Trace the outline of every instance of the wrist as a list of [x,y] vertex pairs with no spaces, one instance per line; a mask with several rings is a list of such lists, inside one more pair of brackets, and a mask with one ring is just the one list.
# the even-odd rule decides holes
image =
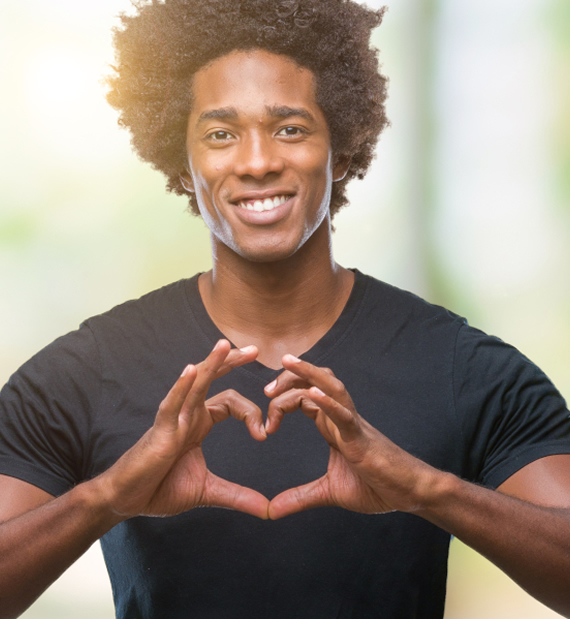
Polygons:
[[459,491],[459,487],[462,483],[461,479],[451,473],[442,471],[432,467],[428,466],[422,477],[420,482],[417,487],[417,499],[414,507],[410,512],[417,515],[431,520],[430,516],[434,515],[440,512],[443,507],[448,506]]
[[104,534],[110,529],[127,518],[126,516],[119,513],[114,509],[113,495],[110,486],[106,482],[104,475],[100,475],[75,487],[72,491],[74,497],[74,501],[85,511],[91,516],[95,527],[100,527]]

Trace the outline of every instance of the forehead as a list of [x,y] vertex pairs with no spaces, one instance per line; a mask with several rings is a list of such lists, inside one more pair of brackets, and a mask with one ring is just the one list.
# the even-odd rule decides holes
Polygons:
[[313,74],[309,69],[300,66],[287,56],[279,55],[263,50],[236,51],[215,60],[201,69],[195,74],[192,87],[193,102],[191,116],[198,115],[209,109],[234,108],[246,114],[262,108],[282,106],[309,108],[313,112],[320,111],[316,101],[316,82]]

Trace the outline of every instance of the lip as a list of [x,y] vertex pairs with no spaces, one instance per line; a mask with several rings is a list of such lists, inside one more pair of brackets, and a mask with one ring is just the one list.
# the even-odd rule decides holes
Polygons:
[[229,202],[236,205],[240,202],[259,200],[263,201],[265,199],[283,195],[292,196],[296,193],[290,190],[279,188],[271,188],[273,189],[259,190],[253,190],[234,195]]
[[[249,192],[233,199],[231,202],[238,217],[242,221],[249,224],[260,225],[267,225],[274,224],[287,217],[293,207],[295,195],[290,192],[279,191],[277,192],[273,191],[269,192]],[[270,210],[258,212],[239,206],[239,202],[243,202],[255,200],[262,200],[281,195],[288,195],[289,197],[286,201]]]

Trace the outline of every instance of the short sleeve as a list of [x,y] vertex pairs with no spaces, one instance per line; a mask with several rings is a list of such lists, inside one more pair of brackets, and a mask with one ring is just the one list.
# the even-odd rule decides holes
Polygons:
[[570,414],[563,398],[545,374],[515,348],[474,328],[464,325],[459,329],[456,347],[454,370],[454,385],[456,409],[460,422],[466,447],[463,468],[466,478],[494,489],[517,471],[533,461],[546,456],[570,453]]
[[88,451],[89,419],[97,408],[101,389],[101,377],[99,357],[95,340],[89,327],[83,326],[79,329],[58,339],[42,350],[22,366],[10,379],[0,393],[0,473],[15,477],[35,485],[56,496],[67,491],[84,478]]

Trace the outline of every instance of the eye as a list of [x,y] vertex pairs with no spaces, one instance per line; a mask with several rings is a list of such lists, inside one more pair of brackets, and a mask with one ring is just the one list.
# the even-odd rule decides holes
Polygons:
[[306,133],[304,130],[299,127],[295,126],[286,126],[278,131],[277,135],[289,137],[297,137],[302,135]]
[[207,135],[206,138],[211,141],[217,143],[225,142],[233,138],[232,134],[226,131],[222,130],[217,130]]

